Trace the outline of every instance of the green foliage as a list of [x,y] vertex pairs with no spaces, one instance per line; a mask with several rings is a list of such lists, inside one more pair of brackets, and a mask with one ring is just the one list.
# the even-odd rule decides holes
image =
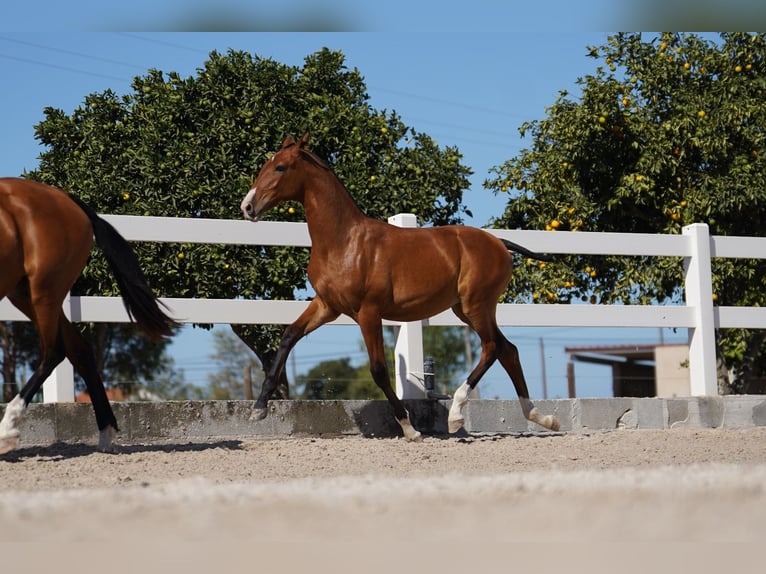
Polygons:
[[[329,360],[318,364],[307,373],[297,376],[297,382],[302,388],[301,394],[302,398],[317,399],[383,399],[384,395],[374,382],[369,369],[369,362],[365,362],[357,367],[351,366],[351,358],[345,357],[338,360]],[[474,363],[478,360],[478,339],[472,332],[467,335],[465,327],[426,327],[423,331],[424,356],[434,358],[436,370],[436,391],[442,393],[450,393],[475,365],[468,364],[467,355],[472,356]],[[385,355],[388,361],[390,384],[394,386],[394,361],[395,331],[393,327],[384,327],[384,337]],[[360,342],[361,350],[365,350],[364,344]],[[413,369],[421,372],[422,367]]]
[[[257,395],[260,384],[264,377],[260,364],[248,348],[233,332],[217,330],[213,332],[214,352],[210,358],[216,365],[216,370],[208,375],[210,398],[219,400],[242,399],[250,399]],[[249,370],[251,389],[249,393],[245,388],[245,370]]]
[[[665,34],[646,40],[641,34],[619,34],[609,37],[606,45],[589,48],[589,56],[603,62],[594,75],[579,79],[582,95],[576,101],[563,91],[543,120],[524,123],[519,131],[532,137],[532,146],[493,170],[484,187],[510,195],[504,215],[493,222],[496,227],[558,230],[657,233],[680,233],[684,224],[706,222],[714,235],[762,236],[766,207],[766,41],[765,34],[726,33],[715,43],[695,35]],[[543,265],[530,261],[520,266],[507,299],[552,302],[582,300],[634,303],[679,301],[683,295],[682,265],[673,259],[571,256],[564,265]],[[714,291],[720,305],[766,305],[763,285],[766,272],[764,261],[726,260],[714,262]],[[760,337],[722,335],[721,343],[731,367],[741,375],[742,358],[757,355],[764,364]]]
[[[404,125],[395,112],[377,111],[369,105],[363,78],[358,71],[345,68],[343,53],[324,49],[306,57],[303,67],[289,66],[240,51],[214,52],[192,78],[155,70],[134,79],[131,93],[120,96],[109,90],[89,95],[71,115],[48,107],[44,119],[36,128],[36,136],[48,149],[41,155],[39,169],[27,175],[74,192],[102,213],[200,218],[240,219],[240,202],[269,154],[278,148],[286,133],[312,132],[312,150],[328,161],[362,208],[372,217],[383,218],[402,212],[417,213],[422,224],[459,223],[463,213],[469,213],[460,202],[471,171],[461,164],[457,148],[440,149],[430,137]],[[142,244],[135,246],[150,284],[160,295],[172,297],[290,299],[306,286],[308,250],[295,248],[162,244]],[[235,331],[258,356],[268,370],[281,330],[268,325],[239,326]],[[74,290],[79,294],[118,294],[103,258],[95,256]],[[281,205],[266,217],[286,221],[301,221],[304,217],[299,205]]]
[[479,338],[469,328],[458,326],[454,327],[424,327],[423,332],[424,357],[433,357],[435,365],[435,373],[436,391],[445,394],[452,394],[453,390],[465,379],[478,362],[479,356]]
[[298,377],[297,383],[302,386],[301,397],[305,399],[340,400],[369,399],[383,399],[384,395],[372,380],[368,370],[353,367],[348,356],[340,359],[324,361],[311,368],[308,373]]
[[[140,393],[146,391],[166,399],[187,399],[195,396],[195,390],[183,382],[182,374],[174,369],[173,361],[166,351],[165,345],[156,343],[146,338],[138,336],[133,325],[97,323],[99,324],[87,324],[81,328],[85,337],[90,341],[97,365],[106,387],[119,387],[124,391],[124,395],[132,400],[139,398]],[[75,381],[77,391],[85,389],[84,381],[76,374]]]
[[9,402],[16,396],[38,364],[39,360],[39,341],[37,332],[31,322],[0,322],[0,376],[2,376],[3,386],[2,402]]

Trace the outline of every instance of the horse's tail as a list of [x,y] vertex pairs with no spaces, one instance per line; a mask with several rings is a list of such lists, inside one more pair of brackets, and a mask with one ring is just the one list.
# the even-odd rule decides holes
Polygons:
[[541,261],[549,262],[553,262],[555,259],[551,254],[542,254],[534,252],[522,246],[507,240],[500,238],[500,240],[506,247],[510,251],[516,252],[530,258]]
[[163,306],[149,287],[135,255],[129,244],[112,225],[97,215],[93,209],[77,197],[70,195],[71,199],[86,213],[92,224],[95,241],[102,251],[117,281],[127,313],[150,339],[160,340],[172,334],[172,328],[178,324],[163,312],[159,305]]

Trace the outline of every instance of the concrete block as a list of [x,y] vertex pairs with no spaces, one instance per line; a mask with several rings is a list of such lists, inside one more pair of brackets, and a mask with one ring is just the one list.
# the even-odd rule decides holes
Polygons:
[[637,429],[665,429],[665,400],[660,398],[639,398],[635,400],[638,425]]
[[528,422],[524,416],[518,401],[493,401],[469,400],[465,413],[466,419],[464,429],[470,433],[509,433],[526,432]]
[[745,395],[743,396],[729,396],[722,400],[723,408],[723,427],[729,429],[748,428],[756,426],[766,426],[766,397],[755,395]]
[[579,425],[573,425],[573,429],[577,430],[578,426],[582,431],[615,429],[620,427],[620,422],[626,414],[631,411],[635,412],[637,408],[637,399],[631,398],[615,398],[610,400],[596,399],[575,399],[579,404]]
[[[24,416],[21,421],[20,428],[21,438],[24,442],[32,444],[49,443],[56,442],[57,438],[56,427],[55,404],[32,404],[28,407]],[[2,416],[5,412],[5,405],[2,405]]]
[[74,443],[97,444],[99,436],[95,415],[91,404],[85,403],[54,403],[53,414],[57,441]]
[[276,401],[275,424],[289,423],[289,435],[345,434],[358,434],[358,429],[353,416],[344,406],[344,401],[324,400],[326,401]]
[[752,411],[752,421],[755,426],[766,426],[766,398],[758,395],[756,404],[754,404]]
[[680,398],[676,399],[665,399],[666,421],[665,428],[673,428],[677,425],[685,424],[685,422],[689,420],[689,399]]
[[119,441],[133,443],[166,439],[171,440],[188,439],[195,434],[189,430],[203,426],[202,413],[206,403],[198,401],[168,401],[166,402],[131,402],[114,404],[115,415],[121,428]]
[[[667,399],[668,407],[668,428],[681,428],[685,427],[696,428],[718,428],[722,426],[724,409],[722,397],[689,397],[682,399]],[[681,417],[685,414],[685,418]]]
[[[121,431],[116,438],[119,444],[134,444],[156,441],[185,441],[244,436],[361,435],[369,437],[402,437],[402,432],[387,401],[382,400],[360,401],[271,401],[267,418],[257,421],[251,420],[254,401],[204,401],[116,402],[113,407]],[[628,398],[536,400],[535,405],[543,415],[552,414],[559,418],[562,432],[586,432],[617,429],[657,429],[678,427],[735,429],[766,425],[766,397],[757,395],[743,396],[668,398]],[[21,441],[24,446],[59,442],[98,444],[98,431],[91,405],[74,403],[31,404],[21,422]],[[465,430],[470,433],[500,433],[543,432],[542,428],[525,420],[517,400],[489,400],[471,399],[467,405]],[[447,415],[452,401],[405,400],[414,427],[426,435],[447,435]],[[5,407],[0,405],[0,415]]]
[[[352,415],[358,432],[364,436],[372,438],[395,437],[403,436],[401,428],[395,419],[391,406],[384,400],[376,400],[374,401],[355,401],[352,407]],[[421,416],[421,412],[417,407],[413,408],[413,401],[405,401],[405,406],[410,412],[411,421],[417,430],[425,432],[424,424],[428,421]]]

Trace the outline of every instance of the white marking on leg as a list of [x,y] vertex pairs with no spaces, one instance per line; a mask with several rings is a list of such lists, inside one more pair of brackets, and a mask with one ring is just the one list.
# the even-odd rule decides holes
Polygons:
[[103,452],[116,452],[116,449],[112,442],[117,432],[115,428],[110,425],[100,431],[99,436],[99,442],[98,449]]
[[448,429],[450,433],[454,433],[464,426],[465,418],[464,409],[468,402],[468,398],[472,390],[466,380],[455,392],[453,396],[453,401],[449,412],[448,421]]
[[12,401],[7,404],[3,418],[0,422],[0,454],[8,452],[18,447],[20,434],[19,427],[20,421],[26,406],[24,401],[18,394]]
[[551,415],[541,416],[538,410],[534,405],[531,400],[522,398],[521,397],[520,402],[524,415],[528,420],[552,431],[558,431],[560,428],[560,424],[557,418]]
[[412,442],[418,442],[422,441],[422,436],[420,432],[415,429],[410,420],[409,413],[407,413],[407,417],[404,419],[396,419],[402,428],[404,435],[405,440]]

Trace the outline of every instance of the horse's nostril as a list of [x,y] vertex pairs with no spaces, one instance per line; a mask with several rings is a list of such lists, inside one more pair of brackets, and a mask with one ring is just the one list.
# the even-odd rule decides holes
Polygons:
[[253,210],[252,204],[247,204],[245,208],[247,214],[252,214]]

